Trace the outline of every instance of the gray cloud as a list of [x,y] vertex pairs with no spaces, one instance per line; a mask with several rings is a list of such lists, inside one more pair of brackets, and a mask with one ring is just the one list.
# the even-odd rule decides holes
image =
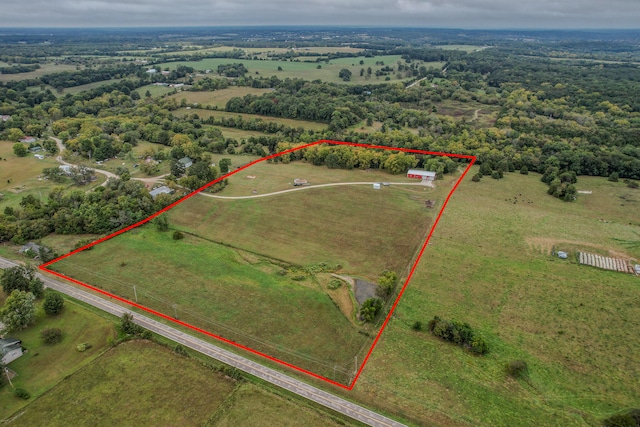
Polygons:
[[62,26],[84,27],[91,26],[168,26],[210,25],[348,25],[486,28],[640,28],[640,1],[636,0],[374,0],[248,0],[241,1],[219,0],[190,0],[186,1],[164,0],[42,0],[17,1],[0,0],[0,27],[28,26],[33,27]]

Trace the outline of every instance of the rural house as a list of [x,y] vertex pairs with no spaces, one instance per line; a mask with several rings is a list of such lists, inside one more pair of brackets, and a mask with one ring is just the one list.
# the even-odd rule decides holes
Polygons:
[[182,164],[185,168],[186,169],[193,165],[193,160],[188,157],[183,157],[185,158],[181,158],[178,162]]
[[175,191],[170,188],[166,186],[162,186],[157,188],[156,188],[149,192],[153,199],[155,199],[158,195],[163,194],[171,194]]
[[21,340],[14,338],[4,338],[0,340],[0,348],[1,362],[6,365],[23,355],[23,350]]
[[407,173],[407,178],[416,179],[420,179],[423,181],[434,181],[436,177],[436,172],[413,169],[410,169]]

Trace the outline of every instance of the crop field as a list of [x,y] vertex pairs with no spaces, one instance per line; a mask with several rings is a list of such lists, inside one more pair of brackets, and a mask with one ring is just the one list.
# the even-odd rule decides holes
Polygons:
[[[209,69],[215,73],[219,65],[233,63],[243,63],[250,75],[271,76],[276,76],[281,79],[290,78],[300,78],[308,80],[314,80],[318,79],[329,82],[358,84],[384,82],[384,77],[375,77],[375,71],[388,65],[393,67],[397,66],[398,61],[404,63],[400,55],[387,55],[370,58],[362,57],[332,59],[329,63],[304,62],[303,56],[298,60],[291,61],[273,60],[245,60],[225,58],[212,58],[199,61],[183,61],[158,64],[156,67],[174,69],[179,65],[189,66],[202,71]],[[344,82],[338,75],[342,68],[347,68],[353,73],[350,82]],[[361,77],[360,72],[361,67],[365,69],[372,67],[373,74],[370,79],[365,79],[366,75]],[[441,62],[419,62],[418,65],[440,68],[445,64]],[[398,79],[393,72],[390,76],[391,81],[402,81],[406,78]],[[384,66],[375,64],[380,61],[384,62]],[[279,66],[283,71],[277,70]],[[362,66],[359,61],[363,61]]]
[[309,130],[314,130],[318,131],[326,129],[329,126],[325,123],[309,121],[283,118],[279,118],[268,116],[220,111],[216,111],[192,108],[188,110],[184,108],[173,111],[173,114],[179,117],[182,117],[189,114],[198,114],[199,117],[204,119],[212,116],[217,119],[226,118],[236,118],[240,116],[245,120],[259,119],[265,122],[281,123],[287,126],[296,128],[300,127]]
[[[38,309],[36,323],[28,328],[10,335],[19,337],[27,351],[22,357],[10,363],[9,367],[19,374],[12,380],[14,387],[26,389],[32,396],[31,400],[26,401],[15,397],[9,384],[0,389],[0,420],[6,419],[40,396],[67,376],[89,364],[108,348],[108,340],[116,334],[111,321],[95,314],[72,301],[66,300],[63,312],[55,317],[46,316],[42,310]],[[60,328],[63,332],[63,341],[53,346],[43,345],[39,332],[46,328]],[[81,343],[89,343],[92,347],[84,352],[78,352],[75,347]],[[36,425],[39,423],[24,423],[22,420],[15,425]]]
[[[637,406],[640,396],[637,380],[640,370],[636,355],[640,350],[640,279],[632,275],[580,266],[572,255],[576,249],[640,259],[639,191],[601,178],[579,177],[578,189],[594,191],[588,195],[580,195],[576,203],[565,203],[547,195],[539,175],[507,174],[503,180],[484,179],[478,183],[471,182],[472,170],[450,203],[394,316],[354,390],[354,398],[405,416],[416,424],[517,426],[542,425],[582,426],[599,424],[601,418],[622,409]],[[417,321],[428,322],[434,315],[466,322],[489,341],[490,352],[481,358],[410,327]],[[529,367],[529,380],[516,380],[506,375],[506,364],[514,360],[525,360]],[[551,256],[552,248],[571,252],[567,260]]]
[[87,425],[101,426],[124,425],[149,426],[170,425],[203,425],[235,388],[235,382],[206,368],[197,362],[178,355],[170,350],[148,341],[137,340],[123,343],[105,353],[91,364],[67,378],[43,396],[26,407],[21,415],[8,425],[42,425],[43,420],[50,426]]
[[175,98],[179,103],[183,98],[190,104],[198,104],[201,106],[214,106],[220,109],[224,109],[227,103],[231,98],[238,97],[243,97],[249,94],[258,96],[271,91],[270,89],[253,88],[244,86],[234,86],[229,88],[213,91],[185,91],[169,96],[169,98]]
[[[439,205],[451,188],[450,177],[435,188],[393,185],[375,191],[370,185],[315,188],[250,200],[225,200],[196,195],[167,212],[171,231],[162,233],[150,223],[55,263],[50,267],[68,276],[124,297],[275,357],[337,381],[347,383],[353,371],[354,357],[370,347],[371,327],[355,322],[348,295],[328,292],[328,281],[314,274],[318,265],[332,266],[330,270],[375,281],[385,268],[395,271],[401,276],[406,273],[438,210],[425,208],[426,199],[435,199]],[[270,171],[278,189],[294,173],[303,171],[294,164],[273,164]],[[368,174],[371,181],[378,172],[336,171],[350,178],[334,178],[353,182]],[[306,170],[329,176],[335,171],[306,164]],[[174,229],[185,232],[184,240],[171,239]],[[236,185],[231,179],[229,186],[219,194],[225,194]],[[265,178],[256,166],[256,175]]]

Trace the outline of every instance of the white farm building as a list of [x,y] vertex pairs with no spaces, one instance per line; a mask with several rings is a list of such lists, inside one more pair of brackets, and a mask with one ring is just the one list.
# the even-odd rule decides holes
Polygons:
[[436,172],[431,171],[427,171],[414,169],[410,169],[407,173],[407,178],[416,179],[420,179],[423,181],[434,181],[436,177]]

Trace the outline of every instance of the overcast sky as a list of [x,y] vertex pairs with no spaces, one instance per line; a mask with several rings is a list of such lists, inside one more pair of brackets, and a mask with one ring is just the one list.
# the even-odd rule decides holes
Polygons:
[[640,0],[0,0],[0,27],[69,27],[170,26],[268,25],[331,25],[398,26],[454,28],[640,28]]

